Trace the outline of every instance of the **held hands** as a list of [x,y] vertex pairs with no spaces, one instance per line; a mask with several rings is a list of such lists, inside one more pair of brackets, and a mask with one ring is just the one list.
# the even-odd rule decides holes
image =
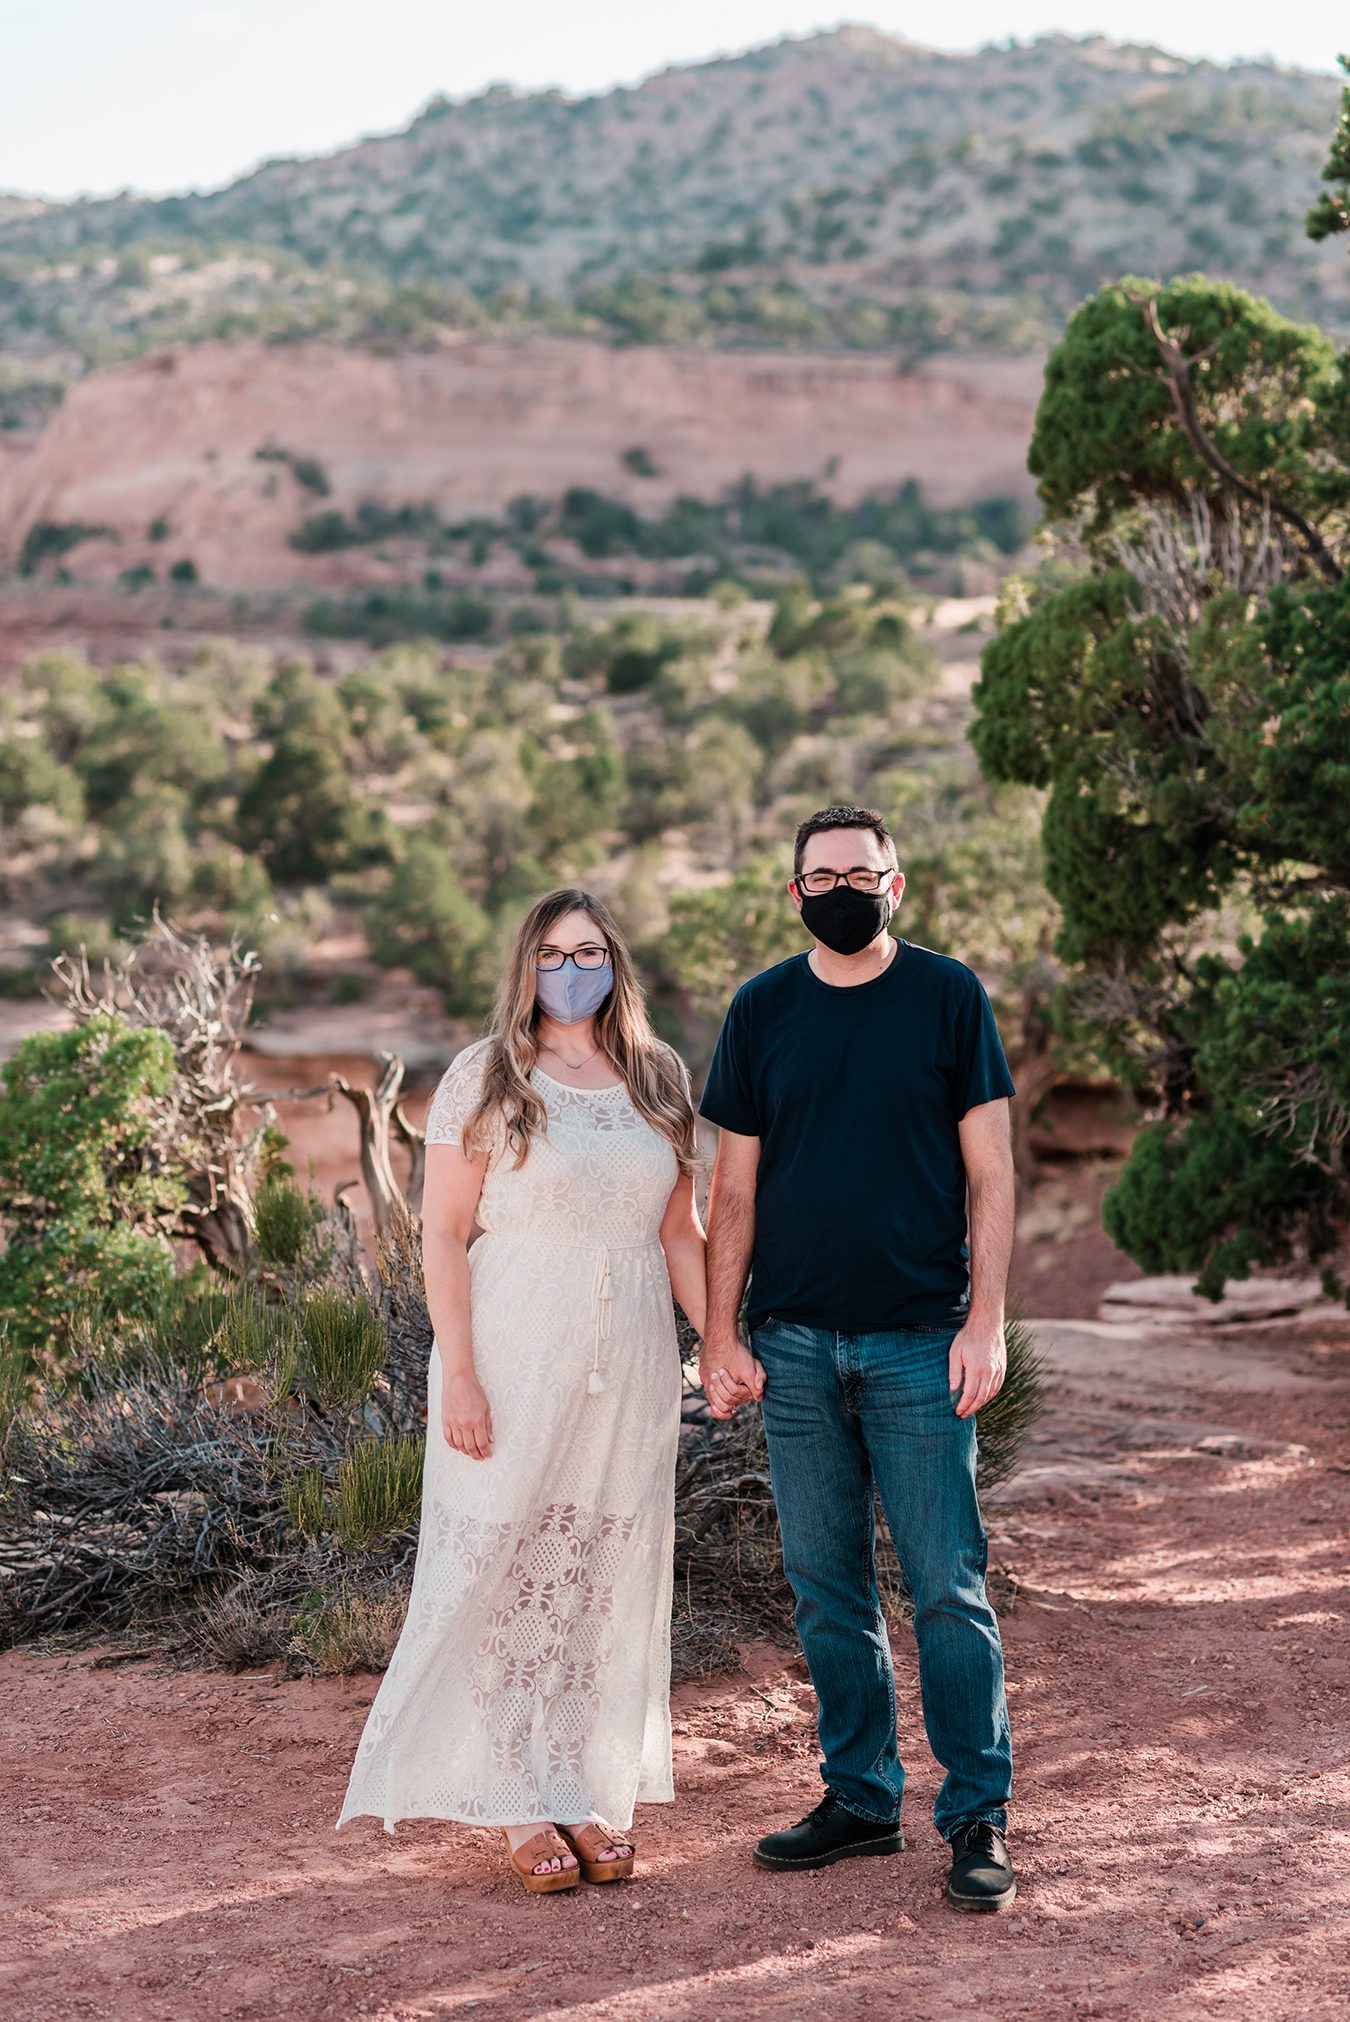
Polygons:
[[996,1395],[1003,1385],[1007,1364],[1007,1353],[1002,1322],[978,1321],[971,1318],[952,1342],[949,1357],[949,1390],[961,1393],[955,1405],[956,1416],[964,1418],[976,1412]]
[[487,1397],[475,1375],[471,1372],[445,1376],[443,1383],[441,1405],[442,1430],[448,1443],[471,1458],[482,1460],[491,1457],[493,1446],[491,1414]]
[[700,1382],[708,1398],[711,1417],[720,1420],[728,1420],[741,1405],[762,1397],[765,1385],[765,1373],[761,1364],[736,1336],[729,1340],[702,1344],[699,1361]]

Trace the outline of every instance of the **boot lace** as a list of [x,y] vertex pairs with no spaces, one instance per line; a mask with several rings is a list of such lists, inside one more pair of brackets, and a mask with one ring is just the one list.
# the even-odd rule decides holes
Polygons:
[[998,1859],[1002,1856],[1002,1835],[999,1828],[990,1820],[976,1820],[961,1828],[958,1836],[960,1843],[960,1858],[966,1858],[976,1854]]

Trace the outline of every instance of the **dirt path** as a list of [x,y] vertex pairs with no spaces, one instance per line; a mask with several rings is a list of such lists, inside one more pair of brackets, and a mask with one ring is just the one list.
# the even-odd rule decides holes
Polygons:
[[511,1880],[492,1838],[445,1825],[405,1826],[391,1839],[371,1820],[331,1829],[372,1682],[170,1673],[149,1662],[98,1669],[95,1655],[0,1658],[9,1915],[0,1958],[0,2016],[145,2022],[478,2018],[558,2017],[563,2022],[893,2017],[1068,2016],[1316,2022],[1350,2013],[1350,1574],[1350,1336],[1300,1329],[1197,1337],[1051,1321],[1042,1330],[1056,1373],[1055,1398],[1020,1483],[990,1510],[993,1549],[1025,1590],[1006,1627],[1018,1777],[1014,1844],[1023,1878],[1020,1900],[1001,1918],[960,1918],[939,1901],[945,1861],[930,1821],[937,1774],[917,1733],[913,1649],[897,1656],[911,1771],[905,1854],[788,1879],[758,1874],[745,1857],[751,1834],[800,1815],[819,1793],[802,1670],[765,1648],[747,1653],[748,1674],[681,1689],[676,1702],[678,1805],[639,1812],[643,1875],[633,1886],[531,1900]]

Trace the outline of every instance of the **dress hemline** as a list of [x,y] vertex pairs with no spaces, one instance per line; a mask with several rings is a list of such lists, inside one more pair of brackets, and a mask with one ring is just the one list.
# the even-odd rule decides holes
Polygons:
[[[358,1810],[344,1813],[335,1822],[334,1831],[355,1819],[366,1817],[380,1819],[387,1834],[394,1837],[396,1823],[429,1820],[434,1822],[457,1823],[486,1830],[501,1830],[508,1826],[536,1823],[546,1825],[557,1823],[550,1818],[533,1821],[514,1818],[466,1818],[454,1813],[435,1811],[412,1811],[400,1813],[391,1818],[375,1810]],[[634,1804],[674,1803],[675,1795],[672,1783],[657,1794],[642,1790],[634,1800]],[[631,1807],[628,1818],[608,1817],[604,1822],[621,1831],[632,1828]],[[600,1822],[596,1814],[591,1814],[595,1822]]]

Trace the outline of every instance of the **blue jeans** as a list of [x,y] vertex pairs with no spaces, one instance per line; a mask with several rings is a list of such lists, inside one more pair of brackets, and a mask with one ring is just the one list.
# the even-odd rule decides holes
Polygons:
[[823,1779],[846,1808],[871,1821],[899,1819],[905,1773],[898,1753],[894,1671],[875,1578],[874,1482],[914,1605],[924,1723],[932,1753],[947,1773],[935,1803],[935,1822],[944,1839],[976,1817],[1005,1826],[1013,1763],[1000,1636],[984,1587],[988,1547],[975,1490],[976,1420],[958,1418],[948,1380],[948,1353],[959,1327],[951,1324],[849,1335],[771,1317],[753,1331],[753,1350],[767,1373],[762,1409],[788,1579],[796,1596],[796,1623],[817,1698]]

